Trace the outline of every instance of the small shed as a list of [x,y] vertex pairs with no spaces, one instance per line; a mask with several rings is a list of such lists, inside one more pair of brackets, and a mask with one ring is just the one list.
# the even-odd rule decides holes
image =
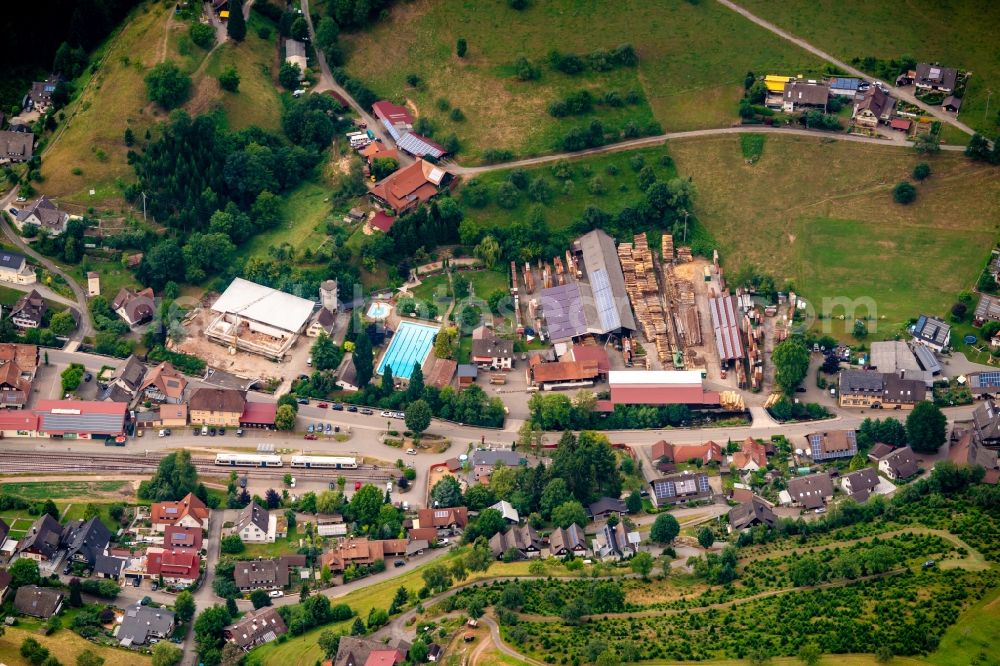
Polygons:
[[475,383],[478,373],[478,368],[473,364],[459,364],[456,373],[458,380],[459,387],[465,387]]

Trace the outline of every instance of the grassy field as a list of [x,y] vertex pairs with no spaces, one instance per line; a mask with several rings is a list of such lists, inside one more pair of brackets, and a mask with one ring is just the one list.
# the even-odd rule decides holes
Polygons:
[[137,289],[141,286],[132,272],[122,266],[120,262],[97,260],[93,257],[88,257],[88,266],[86,271],[81,264],[69,265],[62,265],[63,269],[79,284],[86,287],[87,283],[86,273],[90,271],[97,271],[100,275],[101,294],[110,300],[113,300],[121,288]]
[[[535,206],[540,206],[545,220],[552,230],[564,229],[582,214],[587,207],[595,206],[612,213],[641,200],[645,195],[637,185],[637,170],[631,163],[637,156],[642,158],[642,164],[652,167],[660,180],[667,180],[678,175],[673,165],[664,166],[659,159],[669,154],[666,148],[658,147],[618,153],[612,153],[566,162],[573,175],[568,181],[556,179],[552,164],[528,169],[530,180],[542,176],[548,181],[553,194],[548,204],[535,204],[523,192],[515,208],[503,209],[491,200],[485,207],[477,209],[466,206],[466,217],[483,226],[506,225],[515,219],[525,220]],[[475,178],[485,184],[492,193],[498,185],[508,179],[509,171],[492,171]],[[595,176],[603,183],[604,193],[595,195],[590,193],[588,187]]]
[[[877,309],[878,329],[871,337],[882,338],[921,312],[944,315],[960,291],[972,286],[998,230],[995,212],[1000,201],[1000,179],[995,169],[970,163],[958,155],[941,155],[930,160],[934,175],[918,185],[918,200],[907,207],[892,203],[890,190],[898,181],[906,179],[918,159],[912,152],[858,144],[769,136],[757,164],[746,165],[738,136],[672,142],[670,148],[680,174],[691,176],[697,189],[696,214],[718,240],[723,261],[730,271],[747,264],[774,276],[779,285],[789,282],[819,309],[823,298],[873,299]],[[835,324],[833,334],[846,337],[842,322]]]
[[927,661],[936,666],[964,666],[977,663],[990,663],[989,659],[996,661],[999,657],[996,639],[996,627],[1000,625],[1000,587],[993,590],[964,614],[943,636],[937,651],[928,656]]
[[84,639],[67,629],[63,629],[49,636],[17,627],[8,627],[5,634],[0,639],[0,662],[12,666],[21,666],[29,663],[19,653],[21,642],[29,636],[34,638],[63,664],[75,664],[77,655],[88,649],[104,659],[104,666],[144,666],[152,663],[150,657],[132,651],[98,646]]
[[287,196],[283,203],[282,210],[283,223],[280,227],[255,236],[240,248],[240,257],[261,256],[266,255],[268,248],[280,246],[287,243],[297,250],[309,247],[314,249],[327,238],[325,222],[331,216],[330,191],[318,182],[309,181],[305,183]]
[[[347,69],[383,96],[400,102],[409,101],[418,114],[431,120],[442,135],[454,132],[463,144],[462,160],[476,160],[486,148],[505,148],[524,155],[551,151],[555,140],[581,121],[551,118],[546,107],[565,93],[585,88],[597,91],[639,89],[647,103],[610,112],[604,107],[582,121],[598,118],[607,125],[653,117],[669,131],[726,125],[736,120],[736,108],[746,71],[800,74],[818,71],[824,66],[816,58],[713,2],[608,3],[595,0],[559,0],[532,3],[521,13],[510,9],[504,0],[477,2],[420,0],[393,6],[388,20],[347,40],[353,48]],[[512,64],[520,55],[540,64],[552,48],[585,55],[599,48],[611,49],[625,42],[634,44],[640,59],[638,68],[568,76],[543,65],[541,79],[524,83],[515,78]],[[456,124],[436,105],[441,96],[463,111],[468,120]],[[468,40],[468,55],[460,60],[454,53],[457,38]],[[418,88],[407,85],[407,76],[412,73],[423,79]]]
[[0,483],[0,494],[13,494],[29,500],[62,499],[76,499],[85,498],[93,501],[102,499],[106,500],[120,498],[124,495],[131,497],[133,494],[130,482],[120,481],[64,481],[47,483],[11,481]]
[[476,297],[485,300],[496,290],[507,291],[509,285],[506,273],[496,269],[494,270],[483,270],[458,273],[470,281],[470,296],[473,292]]
[[891,3],[840,2],[833,0],[788,0],[782,3],[763,0],[741,0],[740,5],[848,63],[851,58],[870,56],[887,59],[910,55],[919,61],[938,62],[944,65],[973,72],[960,115],[961,121],[992,137],[998,130],[996,99],[990,106],[991,112],[986,114],[988,91],[1000,91],[1000,61],[997,57],[996,35],[1000,33],[1000,4],[986,0],[970,0],[965,2],[941,3],[930,0],[909,0],[902,12],[899,5]]

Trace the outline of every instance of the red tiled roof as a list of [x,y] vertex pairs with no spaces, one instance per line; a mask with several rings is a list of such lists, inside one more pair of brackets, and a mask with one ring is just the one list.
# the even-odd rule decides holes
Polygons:
[[389,232],[397,218],[392,216],[387,215],[384,211],[377,211],[371,220],[370,225],[375,228],[376,228],[385,233]]
[[599,372],[606,373],[611,369],[607,352],[603,347],[594,345],[574,345],[572,350],[573,352],[573,359],[576,361],[597,361]]
[[910,129],[911,121],[907,119],[896,118],[891,120],[890,125],[892,129],[906,130]]
[[169,548],[178,549],[191,549],[196,551],[201,549],[203,537],[201,528],[188,527],[179,525],[168,525],[164,531],[164,546]]
[[599,366],[597,360],[589,360],[585,361],[564,361],[552,363],[537,363],[532,368],[532,375],[535,383],[586,380],[595,378],[599,372]]
[[39,423],[39,416],[29,412],[17,410],[15,411],[0,411],[0,430],[20,430],[37,431]]
[[277,407],[276,403],[247,402],[240,418],[240,423],[269,424],[273,425],[275,421]]
[[662,405],[676,404],[715,405],[719,404],[720,398],[718,393],[704,391],[700,385],[681,386],[619,385],[612,385],[610,392],[612,404],[639,404]]
[[168,550],[158,551],[151,549],[147,553],[147,574],[162,575],[169,578],[182,578],[192,580],[198,578],[199,572],[200,558],[195,552],[184,550]]
[[156,524],[175,524],[185,516],[190,515],[201,523],[209,517],[209,510],[201,500],[191,492],[178,502],[158,502],[153,504],[151,508],[151,523]]
[[396,105],[384,100],[373,103],[372,108],[375,115],[394,124],[402,124],[412,125],[413,119],[408,110],[404,107]]
[[34,408],[36,412],[51,412],[54,410],[71,410],[78,411],[80,415],[91,414],[124,415],[127,408],[126,404],[122,403],[75,400],[39,400],[36,404]]

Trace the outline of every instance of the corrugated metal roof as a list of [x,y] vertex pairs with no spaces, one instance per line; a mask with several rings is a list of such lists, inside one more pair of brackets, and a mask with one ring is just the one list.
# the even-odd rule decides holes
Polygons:
[[593,291],[599,325],[604,328],[598,333],[607,333],[620,328],[636,330],[636,326],[628,299],[623,272],[618,257],[614,239],[599,228],[580,237],[577,242],[583,255],[583,263]]
[[717,297],[709,300],[712,323],[718,352],[721,360],[724,361],[744,358],[744,353],[739,331],[739,324],[733,302],[733,297]]
[[280,291],[236,277],[226,290],[212,306],[212,311],[231,313],[290,332],[298,332],[311,315],[314,307],[313,301]]
[[397,146],[401,149],[415,156],[422,157],[429,155],[437,159],[443,157],[446,153],[445,149],[435,142],[421,135],[412,132],[408,132],[397,139]]

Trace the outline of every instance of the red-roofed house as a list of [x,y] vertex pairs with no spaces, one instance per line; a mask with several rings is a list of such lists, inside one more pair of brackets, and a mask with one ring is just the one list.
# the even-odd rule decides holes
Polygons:
[[608,355],[606,350],[603,346],[591,345],[578,345],[573,345],[572,352],[572,360],[580,362],[593,361],[597,362],[598,371],[602,376],[606,376],[610,369],[610,364]]
[[192,492],[179,501],[154,503],[151,508],[151,522],[154,529],[161,532],[171,525],[180,525],[203,529],[208,529],[210,516],[209,508]]
[[275,420],[277,407],[277,403],[247,402],[240,418],[240,427],[248,427],[273,429],[275,425]]
[[765,446],[752,438],[749,437],[741,443],[741,450],[733,454],[732,459],[732,464],[736,469],[744,471],[754,471],[765,468],[767,463]]
[[183,525],[168,525],[164,530],[164,547],[168,549],[179,550],[186,550],[194,552],[198,552],[201,550],[203,541],[203,533],[201,527],[194,527]]
[[697,458],[706,464],[713,461],[720,462],[724,459],[723,448],[712,440],[699,445],[675,445],[662,440],[653,445],[652,452],[652,460],[657,461],[664,459],[668,462],[686,462]]
[[159,548],[149,548],[147,552],[146,571],[148,575],[158,577],[162,576],[164,583],[170,587],[179,588],[185,588],[190,586],[198,579],[200,571],[200,558],[195,552],[184,550],[166,550]]
[[24,411],[0,411],[0,432],[3,438],[14,437],[36,437],[45,436],[38,432],[40,419],[37,415]]
[[371,652],[365,662],[364,666],[394,666],[404,661],[405,657],[401,651],[397,649],[388,649],[384,650],[375,650]]
[[372,105],[372,110],[376,117],[380,120],[394,140],[398,142],[401,136],[413,129],[413,119],[408,110],[404,107],[396,105],[384,100],[380,100]]
[[413,164],[398,170],[374,185],[368,194],[375,202],[400,214],[430,200],[438,194],[439,190],[450,178],[450,174],[443,169],[418,158]]
[[379,210],[374,215],[369,222],[369,225],[373,228],[386,233],[390,231],[397,218],[389,215],[383,211]]

